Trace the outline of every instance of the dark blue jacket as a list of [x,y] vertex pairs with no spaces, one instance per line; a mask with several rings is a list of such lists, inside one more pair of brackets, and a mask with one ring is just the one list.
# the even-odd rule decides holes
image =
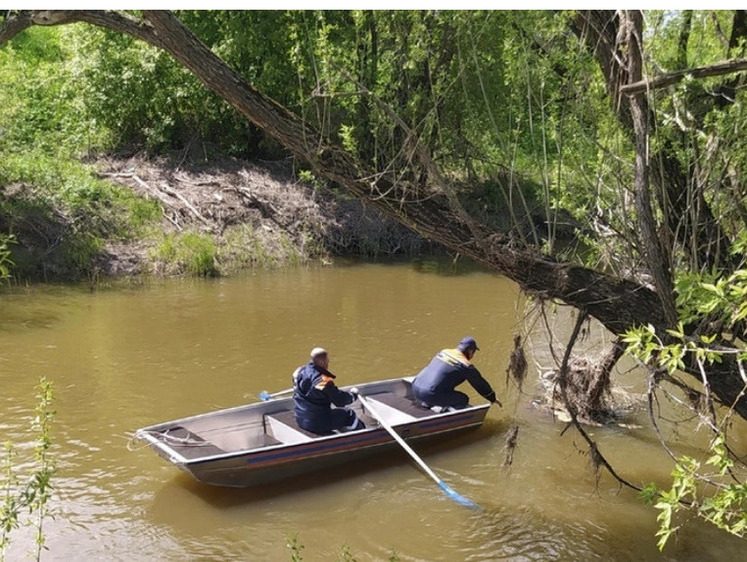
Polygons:
[[355,395],[349,392],[341,390],[334,383],[335,375],[310,361],[306,365],[299,369],[295,384],[294,399],[294,404],[296,420],[300,427],[315,432],[328,431],[332,422],[331,405],[341,407],[351,404],[355,399]]
[[413,383],[413,388],[420,397],[431,396],[437,396],[442,393],[452,391],[460,384],[467,380],[478,393],[491,402],[497,398],[490,384],[484,379],[479,371],[466,357],[459,349],[446,349],[439,352],[423,370],[418,374]]

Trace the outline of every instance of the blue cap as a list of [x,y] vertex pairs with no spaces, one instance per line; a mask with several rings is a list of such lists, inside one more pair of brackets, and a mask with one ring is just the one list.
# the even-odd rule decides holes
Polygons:
[[462,338],[462,339],[457,347],[459,350],[464,351],[474,347],[475,350],[479,350],[475,338],[469,336]]

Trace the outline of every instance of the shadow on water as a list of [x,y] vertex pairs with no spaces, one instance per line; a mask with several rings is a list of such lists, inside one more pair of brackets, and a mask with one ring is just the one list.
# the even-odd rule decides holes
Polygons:
[[483,273],[490,272],[486,268],[468,258],[462,257],[455,258],[448,255],[425,255],[412,258],[400,257],[388,257],[375,260],[351,257],[339,258],[335,260],[335,267],[357,267],[363,265],[375,264],[381,266],[394,266],[399,267],[406,266],[419,273],[430,274],[446,277],[455,277],[467,275],[474,273]]
[[423,273],[434,274],[441,276],[454,277],[469,275],[475,273],[489,273],[490,271],[476,262],[464,257],[455,258],[448,256],[432,256],[430,257],[422,257],[411,261],[410,264],[415,271]]

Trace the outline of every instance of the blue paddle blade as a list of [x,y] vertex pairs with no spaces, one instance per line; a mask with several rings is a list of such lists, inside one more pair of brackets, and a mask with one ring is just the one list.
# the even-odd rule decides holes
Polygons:
[[262,391],[259,395],[260,399],[264,401],[270,400],[273,397],[266,391]]
[[480,506],[477,505],[467,498],[461,495],[454,490],[450,487],[444,482],[439,480],[438,484],[446,494],[448,497],[466,507],[476,510],[481,510]]

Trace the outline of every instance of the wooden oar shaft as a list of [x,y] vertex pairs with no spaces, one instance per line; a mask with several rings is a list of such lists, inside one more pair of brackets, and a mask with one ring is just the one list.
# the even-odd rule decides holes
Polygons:
[[359,400],[366,405],[369,410],[377,420],[390,434],[410,455],[426,473],[429,476],[438,483],[440,482],[440,478],[434,473],[405,441],[392,427],[389,423],[384,420],[380,413],[376,412],[369,401],[364,397],[359,394]]
[[404,440],[372,405],[370,401],[365,397],[359,394],[357,398],[366,406],[370,413],[411,457],[420,466],[422,470],[436,482],[448,496],[461,504],[474,509],[479,509],[479,507],[468,499],[462,496],[452,489],[436,475]]
[[265,391],[262,391],[259,396],[263,401],[266,401],[281,395],[288,394],[294,391],[294,388],[290,388],[270,394]]

